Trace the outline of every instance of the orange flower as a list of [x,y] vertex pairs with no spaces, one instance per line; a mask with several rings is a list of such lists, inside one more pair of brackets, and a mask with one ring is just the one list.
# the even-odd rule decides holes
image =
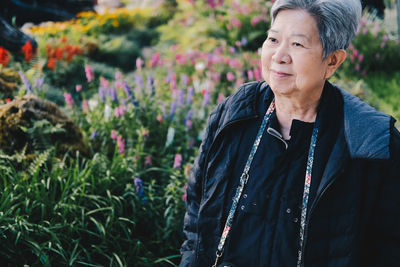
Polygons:
[[58,60],[62,60],[64,56],[64,50],[60,47],[56,47],[53,52],[53,57]]
[[56,61],[54,58],[49,58],[48,61],[47,67],[52,70],[53,70],[55,69]]
[[33,48],[31,42],[32,41],[27,41],[23,47],[21,49],[24,54],[25,58],[26,63],[27,62],[30,62],[32,60],[33,54]]
[[0,47],[0,64],[4,66],[2,67],[6,67],[8,64],[10,59],[10,55],[9,51],[5,49],[2,47]]

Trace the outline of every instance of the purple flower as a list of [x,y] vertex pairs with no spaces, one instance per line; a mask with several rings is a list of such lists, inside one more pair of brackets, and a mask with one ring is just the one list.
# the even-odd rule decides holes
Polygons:
[[106,89],[102,87],[99,87],[98,91],[99,95],[100,101],[103,102],[106,100]]
[[134,184],[136,188],[136,193],[138,193],[139,197],[142,198],[143,198],[144,194],[144,190],[143,186],[142,181],[139,177],[135,178],[134,179]]
[[187,95],[186,102],[189,106],[191,104],[194,96],[194,89],[191,85],[189,88],[188,86],[187,92],[188,90]]
[[39,90],[43,84],[44,82],[44,78],[37,78],[35,84],[36,88]]
[[124,81],[123,84],[123,88],[126,94],[129,98],[133,96],[132,95],[131,89],[126,81]]
[[182,155],[180,154],[176,154],[174,158],[174,163],[173,168],[177,169],[180,168],[181,168],[182,162]]
[[185,118],[185,121],[190,120],[191,120],[192,117],[194,113],[195,112],[191,109],[190,109],[187,114]]
[[147,78],[147,81],[148,91],[151,97],[152,96],[154,95],[154,79],[153,75],[149,75]]
[[117,94],[115,89],[113,88],[109,88],[108,90],[108,94],[110,97],[112,101],[116,101],[118,100],[117,98]]
[[27,93],[30,94],[32,93],[32,89],[31,91],[32,86],[31,84],[22,71],[20,71],[18,72],[23,83],[27,89]]
[[173,101],[170,108],[170,115],[173,116],[175,115],[176,111],[177,105],[176,101]]
[[190,150],[193,146],[194,144],[194,138],[190,138],[189,141],[189,143],[188,146]]
[[151,63],[152,68],[153,68],[159,64],[160,60],[160,53],[158,53],[160,52],[156,53],[152,56]]
[[95,130],[93,131],[92,132],[90,138],[93,139],[97,137],[98,136],[98,132]]
[[210,101],[211,96],[209,92],[207,91],[206,90],[203,96],[202,104],[202,108],[204,108]]
[[189,79],[187,75],[183,74],[181,76],[181,80],[184,87],[186,87],[189,82]]
[[143,87],[143,79],[141,75],[137,74],[135,75],[135,79],[136,85],[138,90],[141,90]]
[[193,124],[194,123],[190,120],[186,120],[186,123],[185,124],[189,131],[190,129],[191,131]]
[[142,66],[144,62],[139,56],[136,60],[136,66],[139,71],[142,69]]
[[178,90],[178,106],[182,106],[184,104],[185,98],[185,94],[184,90]]

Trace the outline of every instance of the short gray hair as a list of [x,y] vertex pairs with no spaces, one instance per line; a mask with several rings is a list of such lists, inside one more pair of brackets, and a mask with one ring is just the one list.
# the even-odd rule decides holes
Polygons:
[[323,57],[324,59],[332,52],[339,49],[347,49],[356,33],[359,22],[361,18],[361,14],[362,10],[360,0],[276,0],[272,7],[271,11],[272,25],[279,11],[286,10],[303,10],[309,13],[316,21],[319,33],[319,37],[323,48]]

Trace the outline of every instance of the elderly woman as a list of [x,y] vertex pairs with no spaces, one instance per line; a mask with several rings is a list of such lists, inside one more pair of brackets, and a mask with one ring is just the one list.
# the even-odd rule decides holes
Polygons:
[[346,58],[346,50],[355,34],[361,14],[361,3],[357,0],[277,0],[271,9],[272,23],[262,49],[262,72],[265,82],[253,82],[244,85],[223,103],[209,116],[206,133],[187,186],[187,210],[184,222],[184,231],[187,237],[181,249],[182,255],[181,266],[399,266],[400,260],[400,134],[394,127],[394,118],[377,111],[337,86],[327,81]]

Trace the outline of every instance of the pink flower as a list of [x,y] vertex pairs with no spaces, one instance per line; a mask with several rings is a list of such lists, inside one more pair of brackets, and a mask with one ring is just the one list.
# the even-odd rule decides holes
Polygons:
[[152,159],[151,155],[149,155],[145,157],[145,163],[143,163],[147,166],[152,165]]
[[382,42],[380,45],[381,48],[384,48],[385,46],[385,42]]
[[89,104],[87,100],[83,100],[82,105],[82,109],[83,113],[85,113],[89,111]]
[[105,88],[109,88],[109,84],[107,80],[103,77],[100,77],[100,81],[101,87]]
[[187,127],[190,131],[192,129],[193,123],[191,120],[187,120],[185,124],[186,124]]
[[231,82],[235,80],[235,76],[234,75],[232,72],[228,72],[227,75],[227,80]]
[[218,96],[218,101],[217,99],[218,103],[224,102],[223,101],[225,100],[225,96],[221,93],[219,93]]
[[93,80],[94,76],[92,67],[88,65],[85,65],[85,71],[87,80],[89,83]]
[[377,53],[375,57],[376,57],[377,60],[379,60],[381,56],[380,53]]
[[116,130],[112,130],[111,133],[111,137],[113,140],[117,139],[117,131]]
[[182,160],[182,155],[180,154],[176,154],[174,158],[174,163],[173,168],[177,169],[180,168],[181,168]]
[[136,59],[136,66],[138,70],[141,70],[142,68],[143,63],[144,63],[142,59],[139,57]]
[[357,64],[356,63],[355,69],[356,71],[360,71],[360,66]]
[[258,79],[258,81],[262,80],[261,73],[259,69],[260,68],[254,68],[253,71],[254,75],[257,81]]
[[153,68],[159,64],[160,60],[160,53],[158,53],[160,52],[156,53],[152,56],[151,63],[152,68]]
[[383,37],[383,41],[385,42],[388,41],[389,38],[388,35],[385,34]]
[[187,184],[185,184],[183,188],[184,194],[182,196],[182,200],[185,202],[187,198],[187,191],[186,193],[187,189]]
[[118,89],[123,87],[124,83],[122,81],[118,80],[116,81],[115,82],[115,88]]
[[76,88],[76,92],[80,92],[82,89],[82,85],[76,85],[75,90]]
[[363,61],[364,57],[361,53],[358,57],[358,61],[361,63]]
[[252,18],[251,22],[252,26],[256,26],[261,20],[262,19],[258,16],[256,16]]
[[142,129],[141,133],[143,137],[147,138],[149,135],[149,130],[147,129]]
[[231,18],[230,20],[230,24],[231,23],[233,27],[237,28],[241,28],[242,24],[240,20],[236,18]]
[[242,43],[240,41],[236,41],[235,44],[237,47],[241,47]]
[[121,79],[122,75],[121,72],[117,71],[116,73],[115,71],[115,80],[117,80]]
[[368,29],[366,28],[364,28],[363,31],[363,35],[366,35],[368,33]]
[[125,138],[124,140],[121,136],[117,136],[117,144],[119,153],[122,154],[125,152]]
[[353,50],[354,48],[354,47],[351,43],[349,46],[349,50]]
[[254,79],[254,75],[252,71],[253,70],[249,70],[248,69],[247,74],[249,80],[253,80]]
[[68,106],[72,109],[73,108],[73,104],[74,102],[72,97],[70,93],[64,93],[65,102],[66,102]]
[[359,53],[357,49],[356,48],[353,52],[353,56],[356,57],[360,54]]
[[157,121],[160,123],[162,123],[163,119],[164,118],[160,115],[157,115]]

